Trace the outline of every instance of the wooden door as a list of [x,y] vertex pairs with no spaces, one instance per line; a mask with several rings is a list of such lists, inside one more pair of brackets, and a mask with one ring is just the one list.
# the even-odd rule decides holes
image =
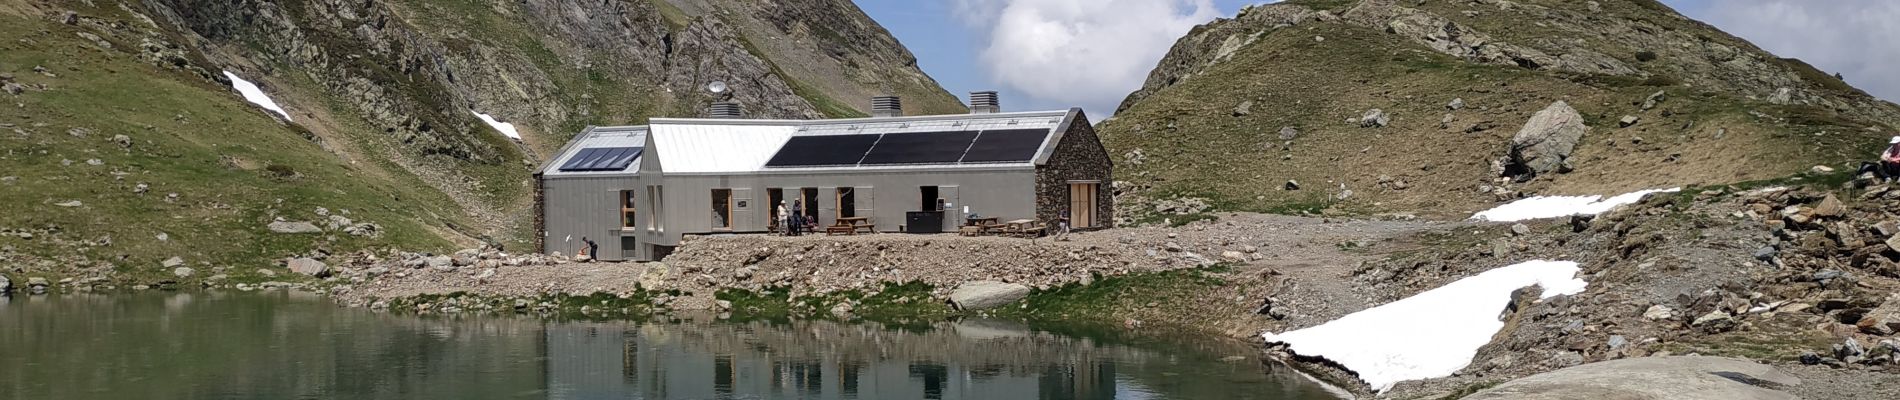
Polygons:
[[1071,227],[1076,229],[1085,228],[1090,228],[1096,225],[1096,199],[1099,192],[1097,183],[1071,183],[1070,188],[1069,214]]

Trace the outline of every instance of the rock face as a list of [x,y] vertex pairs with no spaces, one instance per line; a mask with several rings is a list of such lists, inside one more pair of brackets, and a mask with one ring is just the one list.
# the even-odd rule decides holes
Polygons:
[[1583,365],[1517,379],[1473,394],[1463,398],[1474,400],[1583,400],[1628,399],[1738,400],[1792,400],[1798,397],[1769,387],[1800,385],[1800,379],[1771,367],[1745,360],[1717,357],[1677,356],[1623,359]]
[[950,295],[950,302],[953,307],[962,310],[979,310],[992,308],[1014,302],[1027,296],[1030,291],[1029,287],[1023,285],[991,281],[978,281],[963,284],[957,287]]
[[309,258],[297,258],[287,261],[287,267],[293,272],[314,277],[324,277],[330,274],[329,268],[324,262]]
[[1589,128],[1583,122],[1583,117],[1565,102],[1557,101],[1534,115],[1512,139],[1510,145],[1509,160],[1505,173],[1514,176],[1537,175],[1564,170],[1568,158]]

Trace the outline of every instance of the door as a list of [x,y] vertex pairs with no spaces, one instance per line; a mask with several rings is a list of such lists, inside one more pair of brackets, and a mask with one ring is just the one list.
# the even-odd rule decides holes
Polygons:
[[890,223],[890,221],[880,221],[875,218],[874,209],[875,204],[874,200],[872,187],[865,186],[852,188],[854,196],[853,213],[855,217],[872,218],[871,223],[875,225]]
[[737,231],[754,231],[759,230],[761,220],[756,218],[758,206],[752,199],[752,188],[734,188],[733,193],[733,229]]
[[941,186],[939,189],[939,196],[944,199],[946,203],[944,227],[944,232],[955,232],[958,227],[963,223],[964,214],[961,209],[965,206],[960,201],[959,197],[958,186]]
[[1071,227],[1077,229],[1096,227],[1096,208],[1099,183],[1084,182],[1082,183],[1070,183],[1070,189],[1069,214]]

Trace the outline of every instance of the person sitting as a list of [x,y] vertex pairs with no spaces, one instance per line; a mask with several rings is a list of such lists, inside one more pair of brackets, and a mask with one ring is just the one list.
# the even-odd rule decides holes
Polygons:
[[1890,139],[1888,147],[1882,151],[1878,162],[1863,162],[1856,175],[1871,173],[1875,174],[1877,180],[1884,182],[1891,182],[1900,178],[1900,136],[1895,136]]
[[1879,168],[1877,174],[1886,180],[1891,181],[1896,179],[1900,179],[1900,136],[1896,136],[1890,139],[1889,146],[1882,152],[1879,164]]

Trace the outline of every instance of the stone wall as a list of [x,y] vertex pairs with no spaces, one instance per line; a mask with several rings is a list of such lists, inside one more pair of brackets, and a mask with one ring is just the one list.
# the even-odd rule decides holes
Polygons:
[[534,251],[541,254],[545,254],[546,224],[545,177],[540,173],[536,173],[532,175],[534,180],[533,203],[533,237]]
[[1036,207],[1037,219],[1053,225],[1059,218],[1063,209],[1068,206],[1069,194],[1069,183],[1073,181],[1094,181],[1099,184],[1096,202],[1096,228],[1113,228],[1114,204],[1112,182],[1112,162],[1084,112],[1075,108],[1062,129],[1064,133],[1047,163],[1038,167],[1036,179]]

